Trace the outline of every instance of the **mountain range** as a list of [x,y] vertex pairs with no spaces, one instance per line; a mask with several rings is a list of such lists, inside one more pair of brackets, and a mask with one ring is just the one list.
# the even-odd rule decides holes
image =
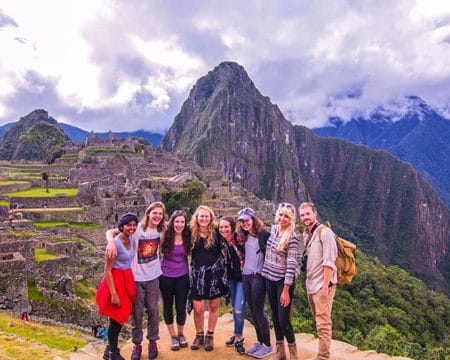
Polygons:
[[[159,145],[163,136],[162,134],[152,132],[144,130],[138,130],[131,132],[112,132],[113,136],[117,138],[121,138],[134,137],[142,138],[148,141],[151,145],[155,147]],[[84,142],[87,138],[91,136],[91,133],[78,127],[61,122],[55,122],[69,137],[73,142]],[[0,138],[2,138],[5,132],[12,126],[16,124],[15,122],[0,126]],[[102,138],[106,138],[110,136],[110,132],[93,132],[94,136]]]
[[433,288],[448,288],[450,269],[449,245],[450,233],[450,210],[430,185],[411,165],[382,150],[375,150],[337,138],[321,138],[305,127],[294,125],[286,120],[280,109],[258,91],[242,66],[231,62],[223,62],[197,81],[160,145],[167,151],[173,151],[206,167],[219,167],[232,179],[241,181],[245,187],[261,197],[278,202],[288,201],[296,205],[305,200],[314,201],[323,220],[330,220],[339,234],[356,242],[358,246],[387,264],[396,264],[425,280]]
[[384,149],[404,161],[411,163],[435,189],[446,204],[450,207],[450,119],[446,118],[435,109],[426,104],[423,100],[417,97],[407,97],[405,108],[399,113],[388,112],[384,109],[380,109],[369,117],[353,119],[345,122],[338,118],[332,118],[326,126],[312,130],[318,135],[324,137],[339,137],[360,144],[368,146],[373,149]]

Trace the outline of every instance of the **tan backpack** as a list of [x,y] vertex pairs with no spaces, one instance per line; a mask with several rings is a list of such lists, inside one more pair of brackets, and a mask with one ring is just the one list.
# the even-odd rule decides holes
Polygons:
[[[335,237],[338,251],[338,255],[336,261],[336,265],[338,272],[338,284],[347,284],[351,282],[353,277],[357,274],[357,270],[355,260],[355,255],[356,245],[349,241],[341,238],[334,233]],[[321,236],[323,226],[319,228],[319,239],[322,243]],[[331,229],[331,223],[327,221],[323,224]]]

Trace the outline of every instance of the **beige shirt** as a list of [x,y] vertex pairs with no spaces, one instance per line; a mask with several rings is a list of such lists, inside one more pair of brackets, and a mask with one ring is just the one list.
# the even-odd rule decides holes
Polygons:
[[[323,225],[321,225],[316,228],[308,245],[306,248],[307,261],[306,278],[306,290],[309,295],[314,294],[321,290],[323,285],[324,275],[323,267],[327,266],[333,269],[333,273],[330,281],[335,285],[337,282],[337,269],[335,263],[337,256],[337,248],[335,236],[331,229]],[[304,232],[304,239],[305,245],[306,247],[307,232]],[[322,227],[321,239],[319,239],[319,228]]]

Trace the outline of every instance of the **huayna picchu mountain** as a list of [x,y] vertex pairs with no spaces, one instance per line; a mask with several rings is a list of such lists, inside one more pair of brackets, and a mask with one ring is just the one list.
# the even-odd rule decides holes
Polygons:
[[364,250],[377,257],[385,263],[399,265],[425,280],[433,288],[449,291],[450,258],[448,254],[449,242],[449,210],[433,189],[411,165],[399,160],[385,151],[377,151],[339,139],[320,138],[303,126],[295,126],[287,121],[277,106],[272,104],[269,98],[260,94],[242,66],[232,62],[223,62],[197,81],[171,127],[160,144],[165,150],[174,151],[185,157],[192,159],[202,166],[219,167],[233,179],[240,179],[245,187],[261,197],[277,201],[288,201],[298,204],[305,200],[313,200],[319,208],[322,219],[331,221],[341,235],[354,241]]
[[450,120],[419,98],[414,96],[404,98],[404,104],[399,110],[391,111],[381,108],[376,111],[369,116],[355,119],[345,122],[337,118],[330,119],[329,124],[320,128],[312,129],[317,135],[325,137],[339,137],[359,144],[366,145],[373,149],[384,149],[404,161],[411,163],[435,189],[447,205],[450,206]]

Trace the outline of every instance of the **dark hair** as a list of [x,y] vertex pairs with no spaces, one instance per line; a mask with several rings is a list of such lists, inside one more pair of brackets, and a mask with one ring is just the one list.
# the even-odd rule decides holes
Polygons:
[[232,234],[236,229],[236,223],[235,219],[229,216],[224,216],[219,219],[219,228],[220,226],[220,222],[224,220],[229,222],[231,229]]
[[[256,238],[261,232],[261,231],[265,230],[264,224],[261,219],[260,219],[256,216],[252,216],[253,223],[252,227],[251,232]],[[240,221],[238,224],[238,229],[237,229],[240,236],[241,242],[246,242],[249,232],[244,230],[242,227]]]
[[120,232],[123,232],[123,226],[131,222],[131,221],[135,221],[137,225],[138,221],[138,219],[136,215],[134,213],[128,212],[121,215],[118,222],[118,228]]
[[186,254],[189,255],[190,251],[190,233],[189,229],[187,225],[187,218],[185,212],[181,210],[175,210],[172,214],[168,222],[166,229],[163,233],[161,237],[161,244],[160,248],[162,254],[167,254],[172,252],[173,250],[175,238],[174,222],[177,217],[183,216],[185,220],[185,226],[182,232],[183,246]]

